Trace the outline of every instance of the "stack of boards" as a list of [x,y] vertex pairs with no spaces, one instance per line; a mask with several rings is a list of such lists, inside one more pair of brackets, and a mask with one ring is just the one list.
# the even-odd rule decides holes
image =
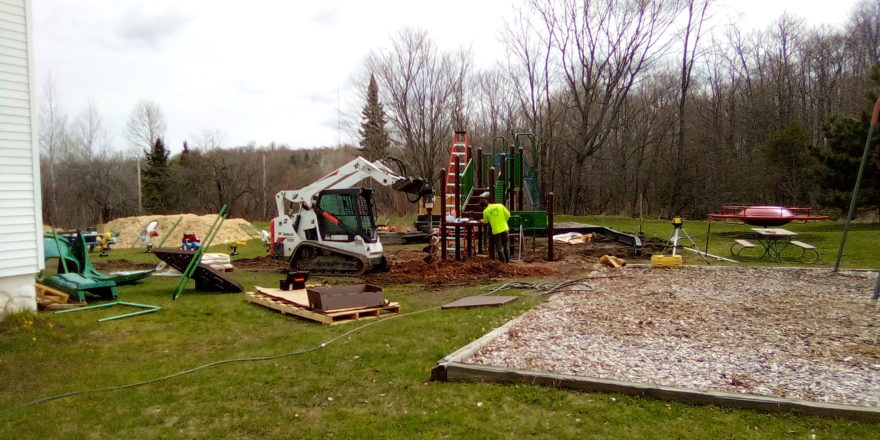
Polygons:
[[261,305],[278,311],[284,314],[293,315],[319,322],[328,325],[334,325],[366,319],[376,318],[382,316],[400,314],[400,303],[384,300],[378,305],[325,310],[321,310],[310,305],[308,288],[293,290],[286,290],[255,286],[253,292],[246,292],[245,297],[246,301]]

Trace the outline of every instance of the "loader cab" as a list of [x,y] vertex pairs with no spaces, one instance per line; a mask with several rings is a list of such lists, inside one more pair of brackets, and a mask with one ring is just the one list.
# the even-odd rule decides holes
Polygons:
[[375,220],[375,208],[373,204],[373,190],[365,188],[349,188],[343,189],[327,190],[320,192],[315,205],[321,239],[327,241],[334,241],[349,242],[354,240],[356,236],[360,236],[366,243],[375,243],[378,239],[378,235]]

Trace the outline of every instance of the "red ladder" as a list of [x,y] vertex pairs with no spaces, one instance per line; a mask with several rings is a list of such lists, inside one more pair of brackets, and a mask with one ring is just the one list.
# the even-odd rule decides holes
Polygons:
[[[471,155],[471,149],[467,132],[461,131],[455,131],[453,138],[453,143],[447,168],[446,185],[446,213],[458,217],[458,210],[460,207],[455,207],[455,191],[456,157],[458,157],[461,165],[459,178],[463,175]],[[461,200],[463,203],[465,197],[463,194]]]

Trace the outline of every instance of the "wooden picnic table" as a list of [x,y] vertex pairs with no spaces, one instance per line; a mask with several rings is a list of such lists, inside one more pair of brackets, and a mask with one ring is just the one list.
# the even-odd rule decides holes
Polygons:
[[756,240],[763,246],[765,251],[761,256],[761,258],[768,256],[781,262],[781,255],[783,250],[791,244],[791,238],[799,235],[795,232],[780,228],[750,228],[756,235]]

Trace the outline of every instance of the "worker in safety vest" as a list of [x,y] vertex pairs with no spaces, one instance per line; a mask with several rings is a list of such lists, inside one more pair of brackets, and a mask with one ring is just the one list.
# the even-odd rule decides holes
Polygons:
[[491,238],[498,257],[498,260],[505,263],[509,263],[510,259],[509,254],[509,227],[507,222],[510,217],[510,212],[503,204],[495,203],[490,204],[486,199],[480,200],[480,205],[483,209],[483,217],[482,222],[490,224],[491,230]]

